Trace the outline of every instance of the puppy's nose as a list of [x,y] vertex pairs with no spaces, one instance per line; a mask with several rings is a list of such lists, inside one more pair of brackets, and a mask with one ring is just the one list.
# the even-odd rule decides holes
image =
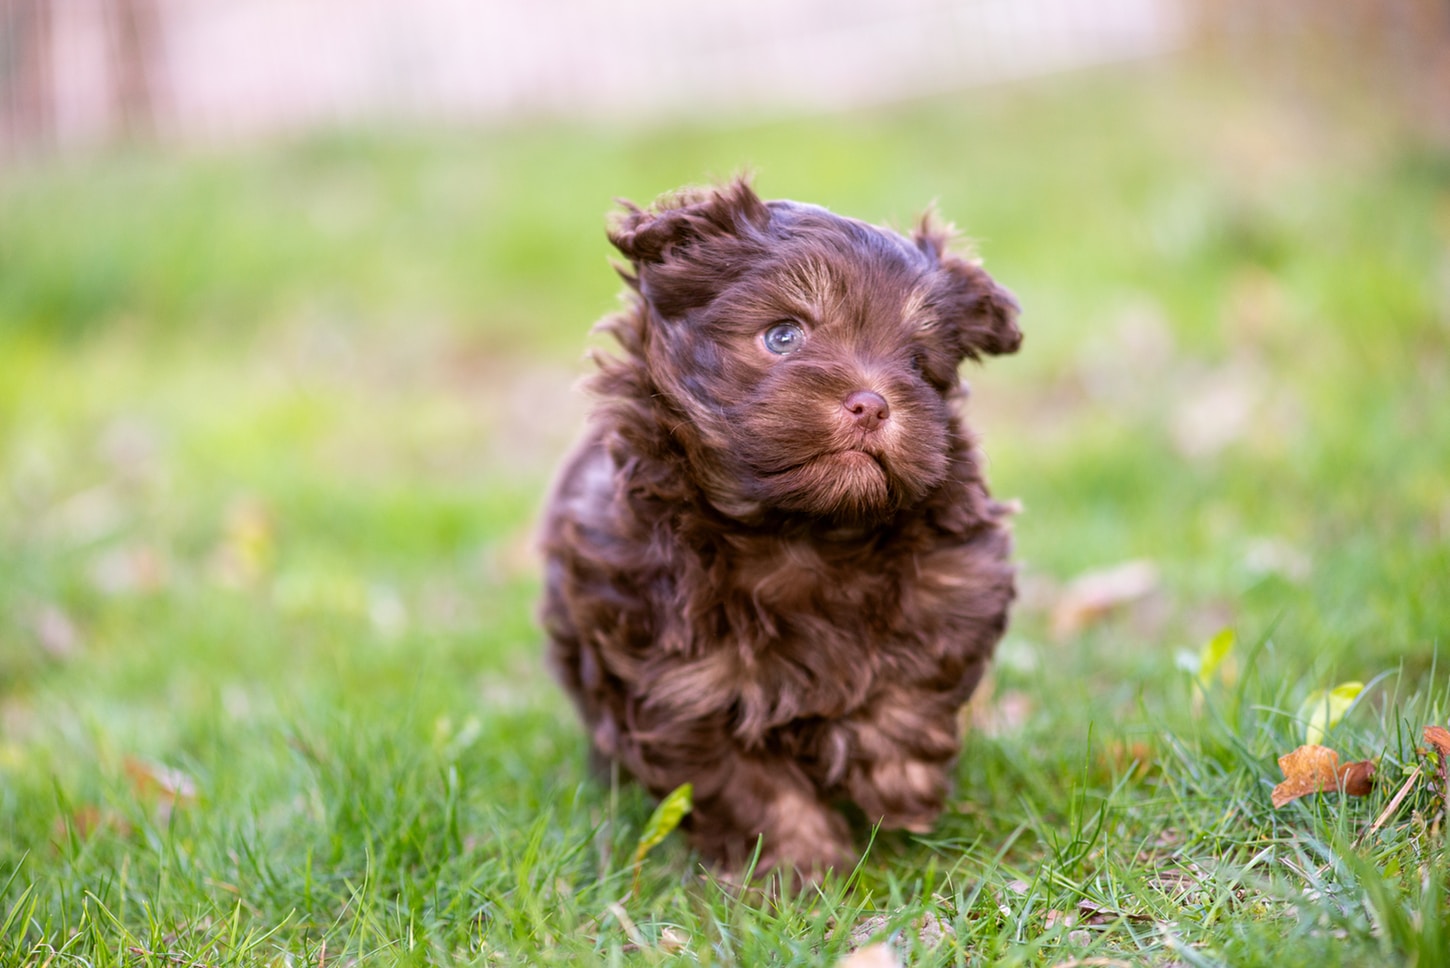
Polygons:
[[868,390],[855,390],[844,399],[844,407],[853,423],[865,431],[875,431],[889,416],[890,411],[886,399],[878,393]]

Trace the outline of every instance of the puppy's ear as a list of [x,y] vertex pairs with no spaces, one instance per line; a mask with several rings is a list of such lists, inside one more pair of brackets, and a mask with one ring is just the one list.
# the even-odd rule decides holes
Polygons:
[[663,263],[697,243],[719,237],[738,236],[765,225],[769,218],[769,209],[754,192],[745,178],[741,177],[719,187],[684,190],[660,197],[650,209],[642,209],[627,201],[621,201],[626,210],[609,229],[608,238],[636,267]]
[[913,240],[922,251],[935,260],[945,279],[945,294],[940,303],[943,321],[956,336],[958,348],[964,357],[979,359],[982,354],[1000,355],[1016,352],[1022,341],[1022,333],[1017,324],[1020,307],[1011,293],[997,283],[974,261],[951,254],[947,249],[954,233],[949,225],[938,224],[929,211],[913,234]]

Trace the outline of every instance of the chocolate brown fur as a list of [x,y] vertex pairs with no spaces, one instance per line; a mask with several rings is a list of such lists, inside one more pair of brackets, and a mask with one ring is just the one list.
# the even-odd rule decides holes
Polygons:
[[[1005,508],[988,497],[975,444],[958,416],[962,360],[1017,349],[1016,302],[978,267],[946,252],[947,232],[925,221],[911,239],[812,206],[759,199],[744,181],[664,198],[650,211],[629,206],[609,237],[630,262],[628,307],[601,325],[621,343],[623,356],[603,359],[590,387],[601,400],[586,437],[567,462],[545,515],[546,595],[542,612],[553,668],[578,708],[596,752],[619,763],[657,796],[692,782],[696,807],[687,822],[696,847],[711,861],[739,870],[763,835],[761,865],[817,871],[853,860],[847,823],[833,805],[847,800],[884,827],[926,831],[943,807],[959,745],[957,713],[978,682],[1004,628],[1014,591]],[[805,335],[795,352],[777,356],[762,335],[784,320]]]

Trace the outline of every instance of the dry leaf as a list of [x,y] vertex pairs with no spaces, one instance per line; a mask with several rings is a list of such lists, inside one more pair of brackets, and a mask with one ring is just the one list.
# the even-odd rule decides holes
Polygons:
[[1279,539],[1273,538],[1258,538],[1249,543],[1242,557],[1241,566],[1251,577],[1277,576],[1295,584],[1301,584],[1309,578],[1312,568],[1309,557],[1299,549]]
[[72,658],[79,652],[80,636],[74,623],[65,612],[54,605],[45,605],[33,619],[33,631],[42,648],[50,657],[60,660]]
[[78,840],[87,840],[98,831],[107,830],[123,837],[129,836],[132,828],[123,817],[113,811],[103,809],[95,805],[84,805],[73,810],[68,816],[58,817],[53,824],[52,835],[52,843],[58,847],[66,841],[73,834]]
[[1339,754],[1330,748],[1316,745],[1305,745],[1279,758],[1278,763],[1286,778],[1274,788],[1271,799],[1273,806],[1279,808],[1303,796],[1316,793],[1340,792],[1349,796],[1365,796],[1370,792],[1375,769],[1374,761],[1357,761],[1341,766]]
[[92,585],[103,594],[110,596],[154,593],[164,588],[170,580],[170,567],[164,555],[154,547],[141,544],[114,548],[98,556],[92,561],[89,574]]
[[685,950],[688,945],[688,934],[672,926],[665,926],[660,933],[658,943],[658,948],[667,953],[678,953]]
[[1158,588],[1158,570],[1148,561],[1134,560],[1106,569],[1087,573],[1073,580],[1064,591],[1053,610],[1052,627],[1054,634],[1060,638],[1068,637],[1103,619],[1115,611],[1148,597]]
[[1236,363],[1186,383],[1177,396],[1179,402],[1169,415],[1170,428],[1178,451],[1186,458],[1211,458],[1243,438],[1254,425],[1254,419],[1264,402],[1267,378],[1260,368]]
[[891,946],[884,943],[878,943],[857,949],[837,964],[837,968],[903,968],[902,963]]
[[1033,702],[1026,693],[1012,689],[997,695],[993,679],[989,674],[974,693],[969,703],[960,710],[958,720],[959,731],[964,734],[970,730],[987,736],[998,737],[1010,735],[1020,732],[1033,713]]
[[1347,796],[1363,797],[1369,795],[1373,787],[1373,779],[1376,769],[1374,761],[1367,760],[1351,762],[1342,767],[1339,773],[1339,781],[1342,792]]
[[1149,774],[1156,766],[1156,759],[1153,748],[1147,742],[1137,741],[1112,740],[1099,750],[1097,759],[1113,777],[1127,776],[1133,779],[1141,779]]
[[[928,911],[902,932],[913,932],[918,942],[927,949],[934,949],[946,939],[955,935],[955,930],[951,924]],[[891,924],[892,916],[885,914],[877,914],[869,917],[852,928],[850,935],[850,944],[852,948],[860,948],[874,937],[882,933]]]
[[196,801],[197,793],[194,779],[181,771],[128,756],[124,762],[125,774],[138,798],[154,801],[161,816],[168,817],[175,806],[190,806]]
[[1139,913],[1130,913],[1100,906],[1089,900],[1081,900],[1077,906],[1078,911],[1082,918],[1082,923],[1090,925],[1104,925],[1122,921],[1141,922],[1148,922],[1152,920],[1150,916]]

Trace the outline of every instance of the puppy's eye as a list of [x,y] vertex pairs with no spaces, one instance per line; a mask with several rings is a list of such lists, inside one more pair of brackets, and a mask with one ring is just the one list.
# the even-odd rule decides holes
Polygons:
[[803,344],[805,337],[804,331],[798,324],[791,322],[781,322],[772,326],[764,332],[762,339],[765,346],[770,352],[779,355],[786,355],[797,351]]
[[925,353],[917,352],[911,356],[909,364],[913,372],[919,375],[923,373],[926,363]]

